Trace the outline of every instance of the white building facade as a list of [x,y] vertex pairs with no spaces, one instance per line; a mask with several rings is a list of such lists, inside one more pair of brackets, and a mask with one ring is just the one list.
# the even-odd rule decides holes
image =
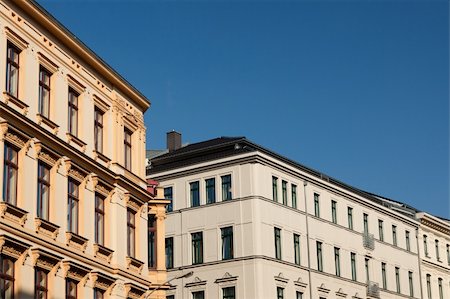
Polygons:
[[[415,210],[408,208],[398,208],[398,203],[372,195],[342,183],[287,159],[242,138],[219,138],[171,150],[152,159],[147,174],[165,189],[165,197],[173,200],[168,212],[166,231],[166,265],[169,277],[177,277],[188,271],[195,271],[191,278],[174,281],[165,298],[248,298],[422,298],[422,289],[418,245],[419,222],[414,218]],[[444,279],[443,298],[449,298],[448,273]],[[450,243],[447,234],[441,241],[443,248]],[[432,298],[438,298],[437,286]]]

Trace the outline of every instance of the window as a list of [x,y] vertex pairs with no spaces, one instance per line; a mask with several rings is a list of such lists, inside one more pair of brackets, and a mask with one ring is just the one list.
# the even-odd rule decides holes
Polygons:
[[302,292],[296,291],[296,299],[303,299],[303,293]]
[[439,246],[439,242],[436,238],[435,240],[435,246],[436,258],[439,262],[440,261]]
[[394,225],[392,225],[392,233],[393,245],[396,246],[397,246],[397,232],[396,228],[398,228]]
[[71,279],[66,279],[66,299],[77,299],[77,282]]
[[49,219],[49,196],[50,190],[50,169],[47,165],[40,161],[38,163],[38,187],[37,196],[38,194],[37,203],[37,216],[42,219],[47,220]]
[[7,59],[6,82],[6,92],[14,97],[18,98],[19,74],[19,56],[21,51],[15,46],[9,42],[7,44]]
[[333,200],[331,202],[332,221],[333,223],[337,224],[337,202]]
[[192,292],[192,298],[195,299],[204,299],[204,291],[198,291],[196,292]]
[[369,231],[368,224],[368,214],[364,213],[363,216],[363,220],[364,234],[367,235],[368,235]]
[[355,281],[357,280],[356,265],[356,255],[355,253],[351,253],[351,270],[352,280]]
[[448,243],[446,246],[447,260],[449,266],[450,264],[450,246]]
[[51,74],[48,70],[41,66],[40,65],[39,78],[39,110],[38,110],[41,115],[47,118],[49,118],[50,112],[50,80]]
[[281,251],[281,229],[277,228],[274,228],[274,232],[275,250],[275,257],[276,259],[280,259],[282,258]]
[[439,295],[439,299],[444,299],[443,292],[443,287],[442,283],[443,279],[442,278],[438,278],[438,285]]
[[335,272],[336,276],[340,276],[340,248],[334,247],[334,251],[335,265]]
[[296,234],[294,234],[294,258],[295,264],[300,265],[300,235]]
[[365,258],[365,266],[366,278],[366,282],[369,282],[370,280],[369,264],[369,259],[367,258]]
[[198,264],[203,263],[203,236],[202,232],[191,233],[192,243],[192,264]]
[[400,286],[400,275],[399,271],[400,271],[399,267],[395,267],[395,271],[396,285],[396,289],[397,293],[398,293],[402,292],[399,290],[401,289]]
[[0,255],[0,298],[5,299],[13,299],[14,297],[14,261],[8,257],[3,255]]
[[166,299],[175,299],[175,295],[166,295]]
[[131,257],[135,257],[135,228],[136,230],[135,223],[135,213],[132,209],[127,209],[127,255]]
[[282,183],[282,200],[284,205],[288,205],[287,192],[287,182],[283,180]]
[[165,249],[166,265],[166,269],[170,269],[174,267],[173,262],[173,237],[168,237],[170,238],[165,238]]
[[39,268],[35,268],[35,298],[44,299],[46,299],[48,294],[48,283],[47,272]]
[[221,229],[222,247],[222,258],[223,260],[232,259],[233,257],[233,228],[231,227],[226,227]]
[[431,275],[429,274],[426,275],[427,291],[428,299],[431,299],[432,298],[431,287]]
[[191,207],[195,207],[200,205],[199,186],[199,182],[198,181],[190,183],[190,191]]
[[317,259],[317,263],[318,271],[323,271],[323,267],[322,250],[322,242],[316,241],[316,245]]
[[427,245],[427,235],[423,235],[423,239],[424,253],[426,257],[429,257]]
[[212,203],[215,203],[216,199],[215,188],[215,178],[211,178],[206,180],[206,203],[208,204]]
[[277,299],[284,299],[284,288],[278,287],[277,288]]
[[382,287],[383,289],[387,289],[387,285],[386,268],[386,263],[383,262],[381,265],[382,277]]
[[17,205],[17,189],[18,167],[18,153],[16,149],[11,146],[6,142],[4,145],[4,162],[3,185],[3,200],[13,205]]
[[235,299],[235,287],[225,287],[227,288],[223,288],[222,291],[223,295],[223,299]]
[[409,231],[405,231],[405,236],[406,246],[406,250],[409,251],[410,251],[410,233]]
[[383,220],[378,220],[378,225],[379,235],[379,239],[380,241],[384,241],[384,229]]
[[166,207],[166,212],[172,212],[173,210],[173,187],[168,187],[164,188],[164,198],[170,200],[170,202]]
[[409,293],[410,297],[413,297],[414,295],[413,277],[413,274],[410,270],[408,273],[409,289]]
[[79,186],[78,182],[74,181],[73,179],[69,178],[68,181],[68,210],[67,215],[68,227],[68,231],[78,234],[78,217],[79,195]]
[[293,184],[291,184],[291,191],[292,203],[292,207],[296,209],[297,207],[297,186]]
[[272,188],[273,201],[279,202],[278,201],[278,178],[276,177],[272,177]]
[[349,207],[348,208],[348,216],[347,214],[348,218],[348,228],[352,230],[353,230],[353,208]]
[[104,245],[104,229],[105,219],[104,221],[105,216],[104,197],[100,195],[97,193],[95,193],[95,241],[97,244]]
[[157,257],[156,252],[157,252],[156,235],[157,228],[156,221],[156,216],[154,215],[149,215],[148,220],[148,265],[151,269],[156,267],[156,261]]
[[68,96],[68,129],[69,133],[75,136],[78,136],[78,99],[79,95],[74,89],[70,88],[69,87]]
[[320,213],[319,198],[319,194],[315,193],[314,193],[314,212],[316,217],[320,217]]
[[124,165],[126,169],[131,171],[132,163],[132,133],[129,129],[125,128],[124,133]]
[[222,201],[231,200],[232,198],[232,188],[231,175],[226,175],[221,177],[222,181]]
[[104,291],[97,288],[94,288],[94,299],[103,299],[104,297]]
[[103,121],[104,113],[96,107],[94,111],[94,138],[95,150],[98,152],[102,153],[103,151]]

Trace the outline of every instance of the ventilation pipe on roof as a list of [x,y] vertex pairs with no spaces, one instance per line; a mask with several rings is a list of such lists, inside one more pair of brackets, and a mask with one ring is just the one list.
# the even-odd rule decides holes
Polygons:
[[181,141],[182,143],[181,137],[181,133],[175,132],[177,131],[172,130],[171,132],[167,132],[167,148],[169,152],[171,152],[181,148]]

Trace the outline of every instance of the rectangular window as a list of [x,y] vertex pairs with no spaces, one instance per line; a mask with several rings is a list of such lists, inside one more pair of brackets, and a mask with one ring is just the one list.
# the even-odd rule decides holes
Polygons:
[[195,292],[192,292],[192,298],[195,299],[203,299],[205,298],[204,293],[204,291],[199,291]]
[[50,185],[50,168],[45,164],[39,160],[38,165],[38,184],[37,197],[38,195],[37,202],[37,216],[42,219],[49,220],[49,207]]
[[96,288],[94,288],[94,299],[104,299],[104,291],[100,289]]
[[277,228],[274,228],[274,232],[275,250],[275,257],[276,259],[280,259],[282,258],[281,249],[281,229]]
[[296,291],[296,299],[303,299],[303,293],[302,292]]
[[384,241],[384,225],[383,220],[378,220],[379,237],[380,242],[381,241]]
[[132,133],[129,129],[125,128],[124,133],[124,165],[126,169],[131,171],[132,165]]
[[51,74],[48,70],[41,66],[40,65],[39,78],[39,105],[38,110],[41,115],[47,118],[49,118],[50,112],[50,82]]
[[369,282],[370,280],[369,262],[369,259],[367,258],[365,258],[365,266],[366,278],[366,282]]
[[35,268],[35,298],[44,299],[46,299],[48,294],[48,283],[47,272],[39,268]]
[[396,285],[396,289],[397,293],[400,293],[401,288],[400,287],[400,269],[397,267],[395,267],[395,271]]
[[397,232],[396,228],[398,228],[394,225],[392,225],[392,231],[393,245],[396,246],[397,246]]
[[386,268],[386,263],[383,262],[381,265],[382,279],[382,287],[383,289],[387,289],[387,285]]
[[94,138],[95,150],[98,152],[103,153],[103,121],[104,113],[96,107],[94,111]]
[[222,181],[222,201],[231,200],[232,198],[232,188],[231,175],[226,175],[221,177]]
[[448,243],[446,246],[447,260],[449,266],[450,264],[450,246]]
[[287,190],[287,182],[283,180],[282,183],[282,200],[284,205],[288,205]]
[[443,292],[443,285],[442,280],[443,282],[442,278],[438,278],[438,287],[439,295],[439,299],[444,299]]
[[300,235],[296,234],[294,234],[294,258],[295,264],[300,265],[301,262],[300,257]]
[[166,269],[170,269],[174,267],[173,260],[174,256],[173,258],[173,237],[167,237],[169,238],[165,238],[165,249],[166,265]]
[[278,178],[273,176],[272,179],[272,188],[273,201],[279,202],[278,201]]
[[149,268],[155,268],[156,266],[157,254],[156,256],[157,251],[156,236],[157,229],[156,220],[156,216],[154,215],[149,215],[148,218],[148,264]]
[[337,224],[337,202],[333,200],[331,202],[331,210],[332,222],[336,224]]
[[297,207],[297,186],[293,184],[291,184],[291,191],[292,203],[292,207],[296,209]]
[[426,257],[429,257],[427,245],[427,235],[423,235],[423,239],[424,253]]
[[363,222],[364,234],[367,235],[368,235],[369,231],[368,222],[368,214],[364,213],[363,216]]
[[431,275],[429,274],[426,275],[427,291],[428,299],[432,299],[431,286]]
[[170,202],[166,207],[166,212],[172,212],[173,210],[173,187],[167,187],[165,188],[164,189],[164,198],[168,200],[170,200]]
[[175,295],[168,295],[167,294],[166,299],[175,299]]
[[6,82],[6,92],[12,96],[18,99],[19,77],[19,62],[20,50],[10,42],[8,40],[7,45],[7,59]]
[[410,251],[410,233],[409,231],[405,231],[405,236],[406,246],[406,250],[409,251]]
[[320,213],[319,198],[319,194],[315,193],[314,193],[314,212],[316,217],[320,217]]
[[340,276],[340,248],[334,247],[334,251],[335,265],[335,272],[336,276]]
[[349,207],[348,208],[348,228],[352,230],[353,230],[353,208]]
[[135,213],[132,209],[127,209],[127,255],[131,257],[135,257],[135,231],[136,230],[135,223]]
[[70,178],[68,180],[68,204],[67,219],[68,231],[77,234],[78,232],[78,217],[79,195],[79,183],[74,180]]
[[215,183],[215,178],[211,178],[206,180],[206,202],[207,204],[214,203],[216,202]]
[[78,136],[78,101],[79,93],[77,93],[74,89],[70,88],[69,87],[68,96],[68,129],[69,133],[75,136]]
[[222,288],[223,299],[234,299],[236,298],[235,293],[235,287],[225,287],[227,288]]
[[14,261],[10,258],[6,256],[2,255],[0,255],[0,298],[9,299],[13,299],[14,297]]
[[3,184],[3,200],[13,205],[17,205],[17,185],[18,179],[17,181],[18,175],[18,151],[7,143],[4,143],[4,161]]
[[66,279],[66,299],[77,299],[77,282],[71,279]]
[[192,243],[192,264],[198,264],[203,263],[203,236],[202,232],[191,233]]
[[439,242],[436,238],[435,241],[435,248],[436,258],[439,262],[440,261],[440,257],[439,246]]
[[322,242],[316,241],[316,245],[317,259],[317,263],[318,271],[323,271],[323,266],[322,249]]
[[199,185],[199,182],[197,181],[195,182],[191,182],[190,185],[190,193],[191,207],[195,207],[200,205]]
[[97,244],[104,245],[104,236],[105,218],[105,214],[104,197],[97,193],[95,193],[95,241]]
[[233,252],[233,228],[231,227],[224,227],[226,228],[221,228],[222,250],[222,260],[225,260],[232,259],[234,255]]
[[277,299],[284,299],[284,288],[278,287],[277,288]]
[[408,273],[409,289],[409,293],[410,297],[414,297],[414,291],[413,278],[413,274],[410,270]]
[[356,263],[356,255],[355,253],[351,253],[351,270],[352,280],[355,281],[357,280]]

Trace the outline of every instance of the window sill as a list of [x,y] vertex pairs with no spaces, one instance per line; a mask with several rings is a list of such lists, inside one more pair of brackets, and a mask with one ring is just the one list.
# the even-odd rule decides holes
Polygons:
[[66,244],[70,247],[77,249],[83,252],[85,252],[87,245],[88,240],[85,238],[75,233],[71,232],[66,232]]
[[140,261],[133,257],[128,256],[126,257],[127,265],[127,269],[131,270],[140,274],[143,268],[144,262]]
[[5,103],[8,104],[11,102],[13,104],[17,107],[18,107],[22,114],[25,115],[29,112],[28,111],[29,106],[19,99],[8,92],[5,91],[3,92]]
[[97,243],[95,243],[93,244],[94,250],[94,256],[107,262],[108,263],[110,263],[113,255],[114,251],[104,246]]
[[28,212],[19,208],[18,207],[7,202],[0,202],[0,217],[9,220],[18,224],[23,227],[27,219],[27,216]]
[[59,126],[55,123],[43,115],[39,113],[35,116],[37,116],[37,121],[38,125],[40,125],[44,124],[45,126],[43,127],[50,131],[54,134],[57,134],[59,129]]
[[42,234],[55,240],[59,232],[59,226],[41,218],[36,217],[38,218],[35,218],[35,230],[38,234]]

